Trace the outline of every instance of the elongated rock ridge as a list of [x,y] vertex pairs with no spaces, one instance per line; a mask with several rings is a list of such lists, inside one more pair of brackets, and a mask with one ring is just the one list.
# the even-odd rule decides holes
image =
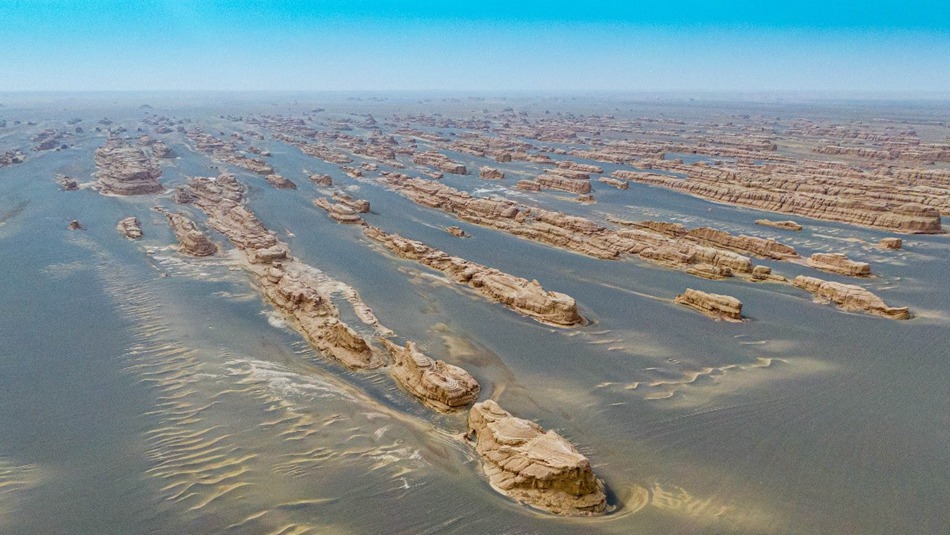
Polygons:
[[484,471],[494,489],[527,505],[559,515],[572,516],[596,515],[604,512],[607,506],[603,482],[596,477],[591,468],[589,460],[568,441],[553,431],[547,431],[533,422],[512,416],[491,399],[473,405],[468,418],[469,435],[474,434],[476,442],[475,449],[481,455]]
[[674,301],[680,304],[686,305],[716,320],[723,320],[737,322],[741,322],[742,318],[741,314],[742,304],[739,300],[733,297],[724,295],[708,293],[688,288],[684,293],[676,297]]
[[254,275],[263,296],[288,318],[309,343],[323,355],[337,360],[354,370],[379,367],[383,363],[363,337],[339,318],[339,311],[330,299],[330,287],[335,283],[305,264],[292,259],[288,246],[278,240],[273,232],[265,228],[262,222],[242,204],[245,188],[232,175],[223,174],[216,178],[195,178],[179,190],[177,198],[195,205],[207,214],[209,226],[223,233],[245,257],[244,268]]
[[575,300],[566,294],[544,290],[536,280],[531,281],[454,256],[418,241],[407,239],[395,234],[389,234],[376,227],[368,226],[363,229],[366,236],[385,245],[388,249],[400,257],[412,260],[446,274],[458,283],[468,285],[491,299],[499,301],[509,307],[542,323],[560,326],[571,326],[583,323],[583,319],[578,312]]
[[382,173],[380,180],[401,194],[419,204],[453,214],[461,220],[501,230],[520,237],[601,259],[616,260],[631,254],[651,262],[687,271],[698,276],[717,278],[728,277],[735,273],[750,275],[753,267],[750,258],[733,252],[698,244],[683,237],[672,237],[647,229],[611,229],[585,218],[525,205],[495,197],[476,197],[440,183],[395,173]]
[[867,277],[871,275],[871,269],[870,264],[851,260],[846,255],[838,253],[815,253],[807,261],[808,266],[824,271],[855,277]]
[[685,180],[667,175],[626,170],[614,171],[613,177],[666,188],[713,200],[757,209],[878,228],[907,233],[942,233],[940,214],[937,208],[915,203],[893,204],[867,201],[830,194],[825,191],[813,191],[803,185],[810,178],[776,173],[769,175],[700,166],[685,166],[689,177]]
[[833,302],[842,310],[863,312],[898,320],[905,320],[911,317],[908,307],[891,307],[885,304],[881,298],[869,291],[856,285],[851,285],[805,276],[799,276],[792,280],[793,285],[812,293],[818,302]]
[[466,370],[439,360],[433,360],[419,351],[415,343],[410,341],[403,348],[381,338],[380,342],[386,347],[392,357],[391,374],[397,382],[426,405],[440,412],[451,412],[469,405],[477,400],[480,388],[478,383]]

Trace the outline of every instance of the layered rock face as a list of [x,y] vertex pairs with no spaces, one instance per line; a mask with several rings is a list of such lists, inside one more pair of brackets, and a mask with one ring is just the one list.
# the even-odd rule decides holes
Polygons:
[[905,320],[911,317],[908,307],[891,307],[886,305],[883,300],[871,292],[858,286],[839,283],[806,276],[799,276],[792,280],[792,284],[813,294],[817,302],[833,302],[842,310],[864,312],[898,320]]
[[398,256],[416,261],[426,266],[443,272],[459,283],[468,285],[490,298],[501,302],[510,308],[544,323],[559,326],[572,326],[585,322],[578,312],[575,300],[566,294],[544,290],[536,280],[531,281],[454,256],[415,240],[410,240],[394,234],[388,234],[375,227],[369,226],[363,229],[366,236],[381,243]]
[[906,233],[942,233],[940,213],[936,208],[915,203],[893,204],[870,201],[858,198],[811,191],[804,187],[798,187],[798,183],[807,182],[807,177],[765,175],[751,172],[740,172],[697,166],[689,166],[687,180],[660,174],[623,170],[613,172],[614,177],[667,188],[718,201],[764,210],[797,215],[831,221],[836,221]]
[[304,273],[284,266],[272,266],[264,270],[253,269],[258,274],[263,294],[280,310],[290,315],[310,344],[322,353],[331,357],[354,369],[371,368],[380,367],[382,363],[361,335],[339,319],[339,312],[326,296],[320,292],[320,282]]
[[607,177],[600,177],[598,181],[621,190],[629,190],[629,183],[623,180],[619,180]]
[[477,452],[481,455],[485,472],[494,489],[514,499],[536,508],[560,515],[576,516],[602,514],[607,507],[603,484],[592,471],[589,460],[568,441],[553,431],[546,431],[535,423],[513,416],[490,399],[477,404],[471,409],[468,421],[469,433],[475,435]]
[[485,179],[496,180],[505,178],[505,173],[495,168],[484,166],[480,168],[480,178]]
[[467,174],[467,170],[464,165],[453,161],[443,154],[435,151],[431,151],[417,154],[413,156],[413,162],[420,165],[425,165],[436,168],[445,173],[463,175]]
[[162,192],[164,188],[158,180],[162,173],[161,168],[142,147],[132,146],[118,138],[111,138],[95,152],[95,161],[97,168],[95,175],[97,179],[96,186],[103,193],[122,195],[133,195],[154,194]]
[[688,289],[683,293],[676,297],[674,302],[685,305],[697,310],[714,319],[738,322],[742,321],[741,311],[742,307],[742,303],[737,299],[730,296],[708,293],[692,289]]
[[278,174],[269,174],[265,176],[265,180],[277,189],[297,189],[297,185],[292,181]]
[[415,202],[419,204],[451,213],[465,221],[501,230],[523,238],[603,259],[617,259],[632,254],[649,261],[680,269],[707,272],[716,272],[728,277],[731,273],[751,274],[753,268],[750,258],[732,252],[702,245],[686,239],[667,236],[647,229],[633,229],[615,230],[606,228],[590,220],[554,211],[519,204],[509,200],[491,197],[477,198],[443,184],[394,173],[382,173],[381,181]]
[[771,239],[766,239],[744,235],[734,236],[728,233],[707,227],[702,227],[689,230],[685,235],[687,238],[704,244],[754,255],[763,258],[782,260],[798,257],[798,253],[794,248]]
[[127,239],[140,239],[143,235],[139,221],[136,217],[128,217],[119,221],[116,228],[119,233],[124,235]]
[[208,239],[197,227],[193,221],[180,214],[166,212],[165,214],[170,226],[179,242],[180,246],[179,250],[184,253],[198,257],[211,256],[217,252],[217,246]]
[[858,277],[866,277],[871,275],[871,269],[870,264],[851,260],[845,255],[838,253],[815,253],[807,261],[808,266],[821,270],[844,275]]
[[311,273],[313,269],[292,259],[287,245],[279,241],[274,233],[267,229],[257,217],[242,204],[244,188],[232,175],[224,174],[216,178],[195,178],[178,194],[179,199],[196,205],[208,215],[208,225],[224,234],[247,257],[246,269],[255,276],[263,296],[288,318],[314,348],[324,355],[338,360],[350,368],[361,369],[380,367],[383,363],[361,335],[339,319],[339,311],[330,299],[327,287],[333,284],[332,280],[323,280]]
[[369,201],[361,199],[356,199],[345,193],[339,192],[333,194],[332,199],[338,203],[346,206],[359,213],[369,213],[371,210],[371,206]]
[[755,220],[755,224],[765,226],[787,230],[796,231],[802,231],[803,226],[794,221],[789,220],[781,221],[774,221],[767,219],[759,219]]
[[581,194],[591,193],[591,185],[589,180],[582,180],[549,174],[543,174],[535,178],[536,183],[543,187]]
[[355,210],[349,206],[341,203],[331,203],[329,199],[325,198],[318,198],[313,201],[314,205],[322,209],[326,210],[330,218],[342,224],[355,224],[362,225],[366,223]]
[[881,239],[878,244],[879,248],[885,249],[896,250],[902,249],[902,239],[900,238],[889,237]]
[[433,360],[419,351],[415,343],[408,341],[405,347],[400,347],[382,338],[381,342],[388,350],[393,359],[390,372],[397,382],[428,406],[441,412],[448,412],[460,409],[476,401],[480,388],[478,383],[467,371],[439,360]]

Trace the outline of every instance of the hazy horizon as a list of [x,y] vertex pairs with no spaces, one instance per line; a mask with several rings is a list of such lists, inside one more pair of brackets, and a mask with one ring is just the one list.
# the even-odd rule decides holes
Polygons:
[[494,1],[455,5],[381,0],[357,2],[174,1],[81,3],[53,0],[45,2],[10,2],[0,5],[0,16],[5,22],[0,69],[11,74],[0,79],[0,91],[341,91],[705,93],[794,92],[947,94],[950,82],[950,7],[935,1],[887,2],[832,5],[815,1],[766,5],[750,1],[649,3],[589,2],[579,6],[562,2],[519,2],[517,6]]

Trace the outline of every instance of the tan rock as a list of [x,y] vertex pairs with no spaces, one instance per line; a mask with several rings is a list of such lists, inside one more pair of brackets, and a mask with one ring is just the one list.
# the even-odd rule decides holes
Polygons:
[[210,256],[217,252],[217,246],[208,239],[197,227],[194,222],[183,215],[169,212],[164,212],[170,226],[177,238],[180,244],[179,251],[183,253],[198,257]]
[[276,188],[279,189],[297,189],[297,185],[290,180],[278,174],[269,174],[265,176],[266,181]]
[[318,198],[313,201],[314,205],[327,211],[330,218],[342,224],[354,224],[363,225],[366,223],[353,208],[344,204],[336,203],[332,203],[326,198]]
[[142,147],[131,145],[118,138],[109,138],[95,153],[95,160],[97,168],[95,175],[97,179],[95,186],[98,190],[104,193],[119,195],[133,195],[154,194],[162,192],[164,189],[158,179],[162,173],[161,168]]
[[846,255],[838,253],[815,253],[807,261],[808,266],[821,270],[844,275],[858,277],[866,277],[871,275],[871,269],[868,263],[852,261]]
[[575,300],[566,294],[544,290],[537,280],[531,281],[454,256],[418,241],[407,239],[395,234],[389,234],[376,227],[368,226],[363,230],[366,236],[381,243],[398,256],[415,261],[446,274],[456,282],[474,288],[482,294],[542,323],[558,326],[571,326],[583,323],[583,319],[578,312]]
[[717,320],[723,320],[737,322],[741,322],[742,318],[741,314],[742,304],[738,299],[730,296],[708,293],[692,289],[688,289],[683,293],[676,297],[674,302],[685,305],[697,310],[710,317]]
[[879,248],[893,250],[897,250],[902,249],[902,239],[894,237],[889,237],[887,238],[883,238],[878,244]]
[[794,221],[789,220],[781,221],[774,221],[767,219],[759,219],[755,220],[755,224],[759,225],[788,230],[797,231],[802,231],[803,226]]
[[471,409],[468,422],[469,434],[475,434],[475,448],[482,458],[484,470],[493,488],[518,501],[538,509],[565,516],[598,515],[606,510],[606,497],[603,482],[595,476],[586,457],[578,452],[572,444],[553,431],[546,431],[535,423],[513,416],[490,399],[477,404]]
[[461,238],[467,237],[469,236],[464,230],[457,226],[449,226],[444,230],[450,234],[456,237]]
[[602,177],[597,180],[600,182],[621,190],[629,190],[629,183],[624,180],[619,180],[612,178],[606,177]]
[[493,179],[491,180],[504,179],[505,177],[505,173],[495,168],[484,166],[480,168],[480,178],[485,179]]
[[397,382],[428,406],[442,412],[450,412],[466,406],[477,400],[480,387],[476,380],[464,369],[446,363],[440,360],[433,360],[419,351],[415,343],[408,341],[404,349],[384,339],[379,340],[388,349],[393,359],[390,372]]
[[817,278],[805,276],[799,276],[792,280],[792,284],[813,294],[817,302],[832,302],[838,305],[843,310],[863,312],[882,316],[890,319],[905,320],[911,317],[908,307],[889,307],[879,297],[867,290],[855,285],[849,285],[831,281],[825,281]]
[[129,239],[138,239],[142,238],[143,234],[139,221],[136,217],[128,217],[119,221],[116,228],[118,232],[122,234]]
[[308,178],[318,186],[325,187],[329,187],[333,185],[332,176],[325,174],[310,174]]

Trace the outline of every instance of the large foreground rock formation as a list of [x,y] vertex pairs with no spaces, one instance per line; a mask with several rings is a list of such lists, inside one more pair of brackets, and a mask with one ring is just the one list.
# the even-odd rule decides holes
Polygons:
[[737,322],[741,322],[742,318],[741,314],[742,304],[739,300],[733,297],[724,295],[708,293],[692,289],[688,289],[683,293],[676,297],[674,302],[685,305],[697,310],[710,317],[717,320],[723,320]]
[[146,148],[132,145],[118,138],[111,138],[95,152],[95,162],[97,167],[95,187],[103,193],[121,195],[133,195],[154,194],[162,192],[164,188],[158,180],[162,173],[160,165],[151,157]]
[[390,372],[395,380],[426,405],[441,412],[450,412],[466,406],[476,401],[480,388],[478,383],[466,370],[439,360],[434,360],[421,353],[414,342],[407,342],[406,347],[400,347],[384,339],[379,340],[388,350],[393,359]]
[[366,236],[381,243],[398,256],[415,261],[446,274],[458,283],[465,284],[519,312],[544,323],[559,326],[571,326],[583,323],[583,318],[579,315],[575,300],[566,294],[544,290],[536,280],[531,281],[454,256],[418,241],[407,239],[395,234],[389,234],[376,227],[369,226],[363,229]]
[[593,473],[588,459],[577,451],[571,443],[553,431],[546,431],[535,423],[513,416],[490,399],[477,404],[471,409],[468,421],[469,433],[475,435],[476,451],[482,456],[483,468],[493,488],[520,502],[555,514],[576,516],[602,514],[607,507],[604,485]]
[[869,291],[856,285],[851,285],[805,276],[798,276],[792,282],[794,286],[805,290],[813,294],[817,302],[833,302],[840,308],[844,310],[863,312],[898,320],[905,320],[911,317],[908,307],[891,307],[885,304],[881,298]]

